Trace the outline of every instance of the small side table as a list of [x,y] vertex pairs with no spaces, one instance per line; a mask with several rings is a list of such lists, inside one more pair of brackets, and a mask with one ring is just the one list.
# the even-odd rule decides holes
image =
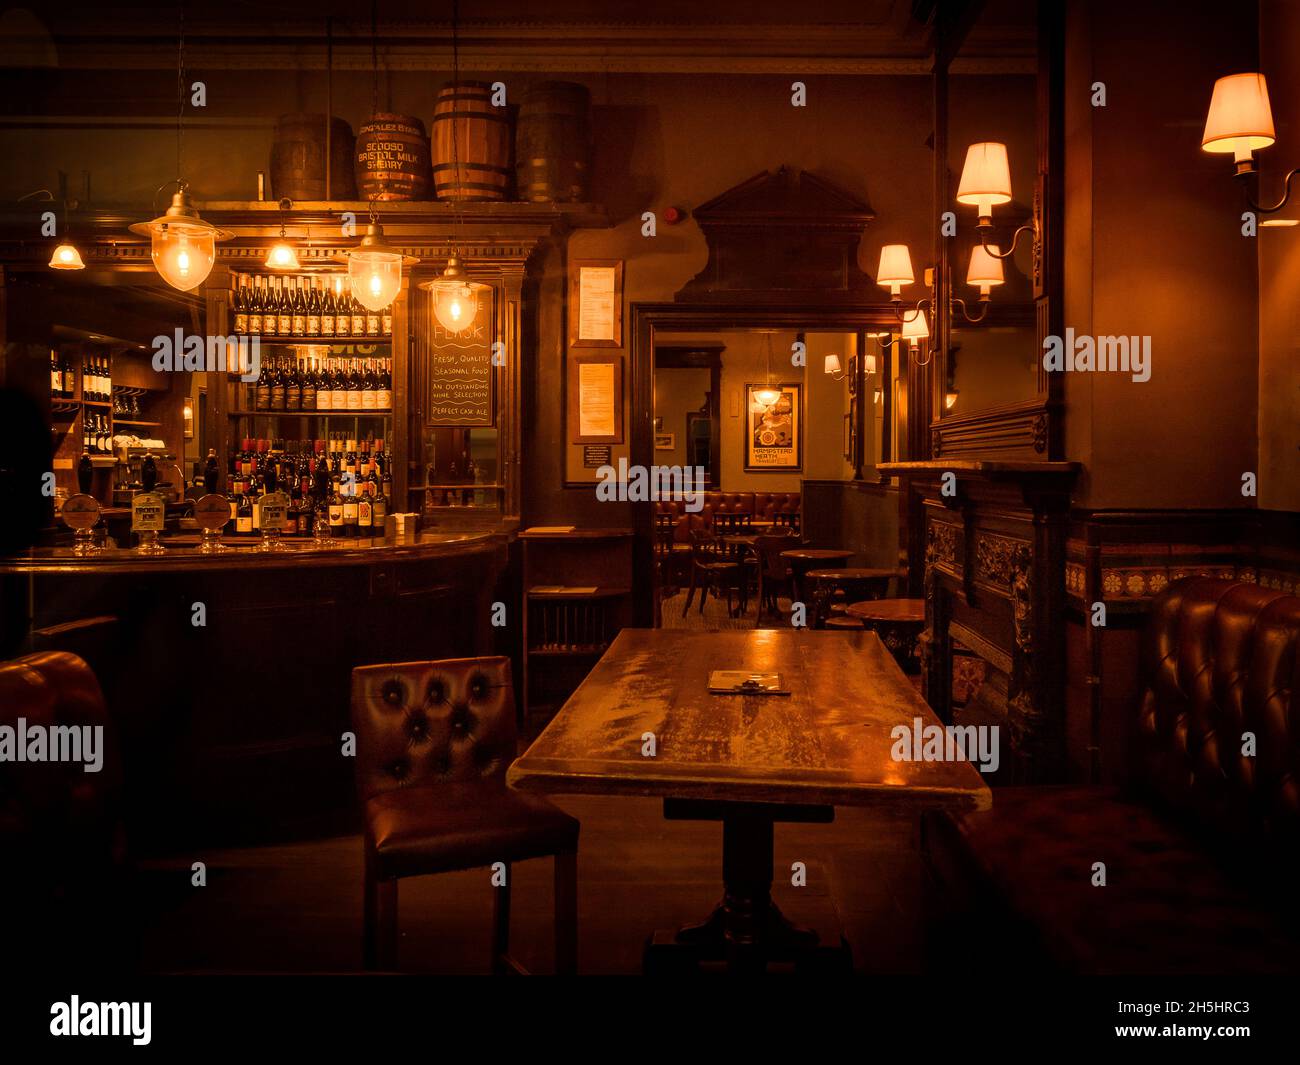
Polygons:
[[808,571],[817,568],[843,568],[855,552],[839,549],[795,548],[781,552],[781,557],[789,561],[791,566],[793,589],[796,601],[808,603],[805,577]]
[[916,644],[925,624],[925,599],[892,598],[853,603],[845,611],[846,615],[860,619],[868,629],[875,631],[906,673],[914,674],[920,671],[916,652]]
[[824,629],[827,614],[836,591],[841,589],[849,602],[854,602],[879,599],[887,593],[890,579],[905,576],[905,571],[897,568],[881,567],[810,568],[804,575],[810,596],[811,618],[811,627]]

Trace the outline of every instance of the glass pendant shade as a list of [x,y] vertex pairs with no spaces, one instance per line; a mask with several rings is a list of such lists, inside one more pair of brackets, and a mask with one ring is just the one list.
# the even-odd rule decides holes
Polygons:
[[756,401],[762,406],[766,408],[770,408],[780,400],[782,393],[780,389],[770,386],[765,386],[754,393]]
[[190,201],[187,191],[183,187],[173,195],[171,207],[163,215],[148,222],[132,224],[130,231],[151,237],[151,255],[156,270],[169,285],[181,291],[188,291],[203,283],[210,273],[215,261],[215,242],[228,236],[202,219]]
[[447,267],[439,277],[423,286],[431,293],[435,317],[446,332],[456,334],[470,327],[478,315],[480,296],[486,286],[470,281],[465,275],[458,258],[454,255],[449,257]]
[[65,243],[56,247],[48,264],[50,268],[64,270],[77,270],[84,269],[85,265],[77,248],[70,244]]
[[1219,78],[1215,83],[1203,133],[1202,149],[1212,153],[1232,153],[1237,163],[1249,160],[1253,151],[1274,144],[1275,132],[1265,77],[1259,73],[1244,73]]
[[901,334],[904,340],[914,343],[921,339],[928,338],[930,334],[926,317],[923,310],[919,309],[904,315]]
[[994,256],[1001,251],[997,245],[990,244],[987,249],[981,245],[976,245],[972,248],[966,280],[967,284],[978,287],[982,296],[987,296],[991,286],[1002,285],[1004,280],[1002,261]]
[[841,363],[837,354],[827,354],[824,359],[824,372],[827,374],[835,374],[841,372]]
[[351,295],[366,308],[375,311],[381,311],[393,302],[401,288],[403,266],[418,263],[418,258],[406,255],[399,249],[388,245],[384,240],[382,225],[371,221],[359,246],[336,257],[347,263]]
[[903,244],[891,244],[882,247],[877,275],[877,284],[889,288],[892,295],[899,295],[901,286],[914,282],[914,274],[907,245]]
[[968,148],[956,198],[959,203],[977,206],[980,220],[991,218],[991,210],[993,206],[1010,202],[1012,198],[1007,150],[1005,144],[997,142],[972,143]]
[[289,271],[300,271],[300,263],[296,254],[296,250],[290,245],[283,241],[279,241],[270,249],[264,264],[269,269]]

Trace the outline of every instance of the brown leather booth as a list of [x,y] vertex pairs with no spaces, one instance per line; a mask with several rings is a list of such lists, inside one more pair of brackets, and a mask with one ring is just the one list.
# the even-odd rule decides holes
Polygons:
[[[1171,584],[1153,603],[1141,654],[1143,692],[1134,720],[1129,781],[1125,787],[997,788],[991,810],[970,815],[926,818],[923,828],[937,905],[945,912],[934,931],[938,965],[1017,968],[1045,962],[1060,970],[1093,973],[1275,973],[1300,971],[1300,929],[1294,916],[1300,849],[1300,599],[1248,583],[1193,577]],[[983,941],[1000,943],[998,955],[961,956],[961,944],[977,926]]]
[[[703,508],[695,512],[688,511],[684,500],[678,499],[657,501],[658,514],[672,514],[683,521],[692,512],[698,517],[704,517],[711,526],[715,517],[748,517],[756,520],[773,521],[798,528],[802,497],[800,492],[728,492],[712,490],[704,493]],[[687,542],[689,538],[687,533],[681,542]]]

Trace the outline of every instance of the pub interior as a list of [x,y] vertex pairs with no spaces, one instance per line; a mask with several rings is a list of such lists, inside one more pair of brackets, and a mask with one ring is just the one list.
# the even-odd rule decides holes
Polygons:
[[0,837],[4,912],[33,915],[16,948],[31,971],[161,974],[909,974],[941,977],[1296,973],[1300,951],[1293,901],[1300,850],[1300,361],[1300,200],[1290,199],[1300,148],[1300,6],[1276,0],[1168,5],[1141,0],[844,0],[629,4],[470,2],[84,4],[77,1],[1,12],[0,369],[6,431],[0,462]]

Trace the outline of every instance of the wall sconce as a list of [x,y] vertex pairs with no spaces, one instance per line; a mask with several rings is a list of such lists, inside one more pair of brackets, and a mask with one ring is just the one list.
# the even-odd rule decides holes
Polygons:
[[927,347],[927,357],[923,362],[917,355],[920,341],[929,337],[930,332],[924,310],[918,308],[903,316],[902,338],[907,342],[918,365],[925,365],[929,363],[932,353]]
[[958,297],[953,297],[952,302],[960,307],[963,317],[968,321],[974,323],[982,321],[987,315],[991,301],[990,296],[991,286],[1004,284],[1003,266],[998,254],[1000,250],[997,245],[981,245],[972,247],[967,274],[966,283],[979,289],[978,302],[983,306],[978,316],[972,316],[967,308],[966,302]]
[[[1216,79],[1203,133],[1202,150],[1211,153],[1232,153],[1236,165],[1235,176],[1244,179],[1256,173],[1253,151],[1272,145],[1276,140],[1265,75],[1252,72],[1226,76]],[[1290,196],[1292,180],[1300,169],[1289,170],[1285,177],[1282,197],[1275,205],[1265,206],[1255,203],[1247,190],[1246,199],[1251,209],[1259,213],[1272,213],[1285,206]]]
[[1012,194],[1006,145],[998,142],[982,142],[969,145],[956,197],[958,203],[975,206],[977,210],[977,228],[983,248],[994,258],[1005,259],[1012,257],[1021,236],[1027,232],[1038,238],[1038,222],[1036,214],[1033,221],[1016,229],[1010,248],[1004,253],[987,243],[993,229],[992,210],[994,206],[1011,202]]
[[[838,354],[831,353],[824,357],[824,372],[828,375],[832,375],[835,381],[842,381],[847,375],[842,369],[842,365]],[[877,371],[877,362],[875,354],[862,356],[863,373],[867,375],[874,375]]]
[[955,388],[949,388],[945,394],[944,403],[945,410],[952,410],[959,398],[959,390]]

